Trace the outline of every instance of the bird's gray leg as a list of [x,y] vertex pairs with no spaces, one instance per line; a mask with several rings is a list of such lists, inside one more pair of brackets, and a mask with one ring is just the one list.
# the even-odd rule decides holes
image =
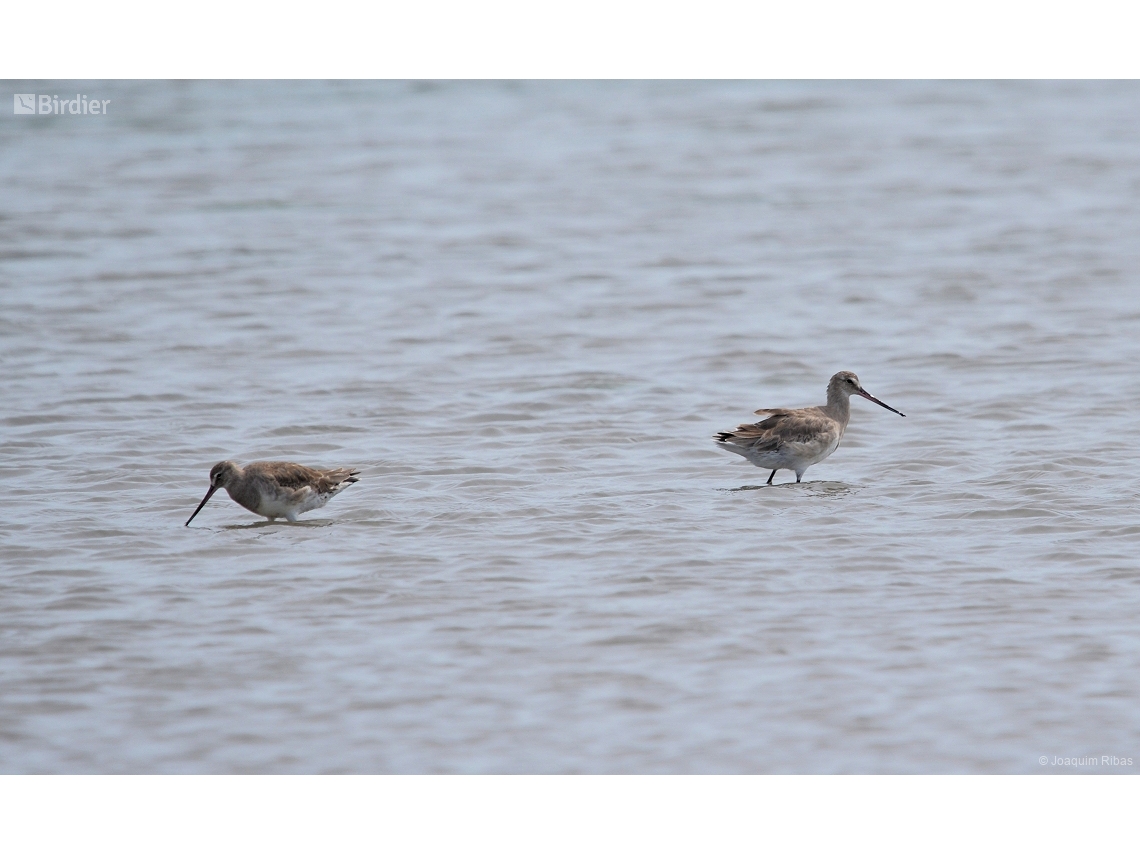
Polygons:
[[772,470],[772,471],[767,481],[767,485],[772,485],[774,476],[775,476],[777,470]]
[[800,483],[801,481],[802,476],[802,472],[798,471],[796,473],[797,479],[796,483]]

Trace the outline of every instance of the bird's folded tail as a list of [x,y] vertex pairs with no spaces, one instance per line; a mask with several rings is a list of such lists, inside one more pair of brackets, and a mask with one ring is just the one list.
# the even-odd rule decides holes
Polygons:
[[338,492],[351,484],[359,481],[359,470],[346,468],[324,471],[322,480],[323,482],[322,487],[329,492]]

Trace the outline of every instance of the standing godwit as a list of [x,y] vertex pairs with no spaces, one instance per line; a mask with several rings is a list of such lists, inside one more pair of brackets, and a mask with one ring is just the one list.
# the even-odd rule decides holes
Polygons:
[[335,495],[350,484],[358,481],[358,470],[347,468],[320,470],[289,462],[254,462],[244,468],[230,461],[223,461],[213,467],[210,474],[210,489],[185,525],[189,524],[217,490],[224,487],[234,501],[253,513],[265,516],[272,522],[279,516],[295,523],[297,515],[322,507]]
[[833,376],[828,384],[826,405],[796,409],[761,409],[754,412],[770,416],[756,424],[742,424],[733,431],[720,432],[715,437],[718,447],[742,455],[756,466],[772,470],[766,484],[771,485],[778,469],[795,470],[797,484],[808,467],[825,459],[838,447],[850,417],[850,395],[859,395],[901,416],[905,415],[872,396],[862,388],[857,376],[851,371],[841,371]]

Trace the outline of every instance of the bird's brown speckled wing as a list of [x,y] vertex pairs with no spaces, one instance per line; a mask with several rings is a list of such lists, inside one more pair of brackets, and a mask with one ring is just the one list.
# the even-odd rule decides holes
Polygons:
[[297,490],[309,487],[320,493],[330,492],[343,482],[356,483],[358,471],[350,468],[341,468],[329,470],[319,470],[299,464],[286,462],[271,462],[257,465],[261,473],[275,481],[280,487],[290,490]]
[[830,434],[835,428],[835,422],[821,414],[800,410],[761,410],[757,413],[773,413],[766,419],[757,423],[740,425],[734,430],[717,434],[717,440],[749,448],[757,452],[778,451],[783,445],[817,443],[821,437]]
[[721,432],[716,435],[716,439],[721,442],[731,443],[738,446],[751,448],[757,451],[774,451],[779,449],[779,436],[772,430],[783,418],[782,414],[773,416],[758,423],[744,424],[739,425],[735,430]]

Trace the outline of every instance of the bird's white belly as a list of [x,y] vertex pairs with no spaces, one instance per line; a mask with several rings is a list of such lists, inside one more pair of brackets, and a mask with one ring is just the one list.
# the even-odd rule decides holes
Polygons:
[[803,470],[825,459],[837,449],[840,437],[836,437],[826,442],[804,443],[787,443],[777,451],[753,456],[753,461],[762,468]]
[[287,516],[289,512],[294,512],[291,505],[279,497],[269,497],[263,496],[257,510],[257,513],[270,518],[283,517]]
[[802,460],[807,465],[813,465],[825,459],[835,451],[839,444],[839,437],[836,437],[821,448],[817,450],[807,452]]
[[306,487],[292,494],[280,493],[273,495],[262,495],[257,513],[270,518],[283,517],[288,518],[325,506],[331,494],[321,494],[309,487]]

